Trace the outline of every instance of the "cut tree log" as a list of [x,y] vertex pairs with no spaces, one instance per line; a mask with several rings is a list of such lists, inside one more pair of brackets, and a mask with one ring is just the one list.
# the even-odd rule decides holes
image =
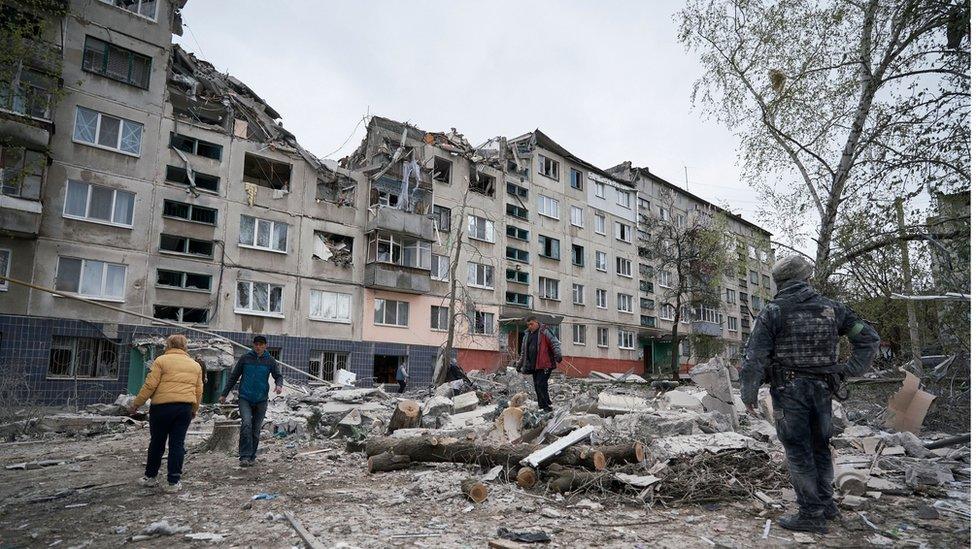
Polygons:
[[566,468],[554,463],[548,467],[546,471],[551,478],[548,484],[548,490],[562,494],[573,491],[594,489],[613,490],[614,480],[611,474],[604,472],[593,472],[576,469]]
[[405,400],[398,403],[390,420],[387,432],[392,433],[398,429],[419,427],[421,423],[421,408],[418,402],[411,400]]
[[515,480],[516,484],[523,489],[529,489],[535,486],[538,481],[538,476],[535,470],[530,467],[521,467],[518,471]]
[[411,459],[407,456],[390,453],[384,453],[370,456],[367,461],[367,470],[369,474],[380,472],[397,470],[409,467],[411,463]]
[[645,453],[643,444],[639,442],[616,445],[592,448],[595,451],[601,452],[606,459],[605,466],[611,466],[630,463],[639,463],[644,461]]
[[237,450],[238,446],[240,430],[240,422],[235,420],[217,420],[214,424],[212,433],[202,446],[201,450],[205,452],[231,452]]
[[472,478],[468,478],[461,481],[461,491],[467,498],[476,503],[480,503],[486,500],[488,496],[488,489],[486,485],[478,479]]
[[[386,453],[407,456],[411,461],[421,463],[469,463],[489,467],[500,465],[518,470],[518,465],[537,449],[535,445],[521,444],[502,444],[496,445],[447,437],[418,436],[409,438],[383,437],[367,439],[365,446],[366,455],[370,457]],[[549,459],[553,463],[569,467],[583,467],[594,469],[605,464],[605,459],[602,453],[592,451],[588,448],[583,448],[579,451],[565,452]]]
[[594,430],[593,425],[586,425],[560,438],[554,442],[537,450],[519,462],[525,465],[538,467],[541,463],[558,455],[568,447],[582,440],[590,435]]

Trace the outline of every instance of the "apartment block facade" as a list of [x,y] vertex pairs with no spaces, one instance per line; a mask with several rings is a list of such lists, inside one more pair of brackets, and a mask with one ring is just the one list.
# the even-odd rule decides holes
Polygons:
[[[585,376],[592,370],[641,373],[660,369],[669,355],[670,326],[653,300],[659,275],[641,256],[641,216],[652,215],[662,188],[680,195],[681,208],[721,210],[642,169],[621,165],[605,171],[575,156],[538,130],[512,138],[496,137],[474,147],[458,132],[434,132],[375,116],[359,149],[338,163],[319,160],[280,124],[280,115],[244,83],[172,44],[172,34],[181,32],[180,0],[74,0],[45,40],[61,60],[59,81],[29,62],[1,97],[16,98],[0,106],[3,188],[0,198],[0,275],[121,309],[113,310],[9,282],[0,286],[0,364],[7,374],[24,376],[34,398],[54,403],[88,402],[138,388],[159,348],[159,336],[179,330],[162,321],[204,329],[246,344],[254,334],[265,334],[277,359],[327,380],[338,367],[353,370],[362,386],[392,384],[398,364],[407,364],[413,383],[429,384],[436,356],[444,350],[449,324],[457,327],[453,353],[466,369],[494,369],[511,363],[518,355],[525,317],[538,314],[563,340],[565,374]],[[748,334],[749,320],[769,298],[769,232],[728,214],[741,267],[724,281],[733,297],[721,311],[701,311],[680,333],[704,333],[729,341],[730,357]],[[226,376],[226,364],[207,364],[207,400],[214,398]]]

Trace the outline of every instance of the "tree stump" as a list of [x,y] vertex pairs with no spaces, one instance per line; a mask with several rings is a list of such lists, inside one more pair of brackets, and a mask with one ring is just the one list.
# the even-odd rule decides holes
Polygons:
[[217,420],[214,424],[212,433],[200,449],[205,452],[232,452],[238,449],[240,429],[240,422],[232,420]]
[[478,479],[470,478],[461,481],[461,491],[467,498],[476,503],[480,503],[486,500],[488,496],[488,489],[486,485]]
[[619,465],[629,463],[638,463],[643,462],[645,456],[645,452],[643,444],[639,442],[630,443],[617,445],[594,448],[594,450],[600,451],[605,457],[606,465]]
[[538,476],[533,468],[525,466],[519,469],[516,476],[515,481],[518,486],[524,489],[529,489],[536,485],[538,481]]
[[400,402],[395,409],[390,421],[388,428],[388,434],[393,432],[398,429],[420,427],[422,414],[421,413],[421,408],[418,402],[411,400],[406,400]]
[[411,459],[407,456],[394,454],[388,452],[369,457],[367,461],[367,470],[370,474],[379,472],[403,469],[409,467],[411,463]]

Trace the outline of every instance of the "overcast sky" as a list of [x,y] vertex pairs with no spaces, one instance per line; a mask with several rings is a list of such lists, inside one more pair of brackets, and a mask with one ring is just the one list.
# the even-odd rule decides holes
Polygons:
[[365,131],[356,125],[367,112],[410,123],[428,131],[447,131],[453,126],[475,145],[495,135],[514,136],[538,128],[576,155],[605,169],[626,159],[684,187],[686,166],[690,191],[758,222],[756,194],[739,180],[735,152],[737,142],[727,129],[705,120],[690,98],[693,83],[701,71],[697,59],[678,43],[673,15],[683,4],[679,1],[600,2],[335,2],[190,0],[183,12],[184,36],[175,38],[184,47],[245,82],[282,115],[284,124],[312,154],[338,159],[356,148]]

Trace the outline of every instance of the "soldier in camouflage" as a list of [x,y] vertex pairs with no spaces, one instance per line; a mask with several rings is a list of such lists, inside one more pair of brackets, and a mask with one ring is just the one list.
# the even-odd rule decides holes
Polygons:
[[[812,265],[799,255],[778,260],[772,271],[777,290],[776,296],[759,314],[747,344],[744,363],[741,373],[742,399],[750,413],[755,413],[759,386],[766,382],[770,383],[777,434],[785,449],[792,484],[797,496],[799,514],[779,518],[779,526],[791,530],[827,533],[827,521],[837,518],[839,512],[833,500],[833,465],[829,446],[832,412],[831,396],[843,378],[861,375],[875,358],[879,348],[879,337],[876,331],[845,305],[824,297],[815,291],[808,281],[814,271]],[[852,346],[851,358],[844,364],[838,364],[838,345],[840,336],[847,336]]]

